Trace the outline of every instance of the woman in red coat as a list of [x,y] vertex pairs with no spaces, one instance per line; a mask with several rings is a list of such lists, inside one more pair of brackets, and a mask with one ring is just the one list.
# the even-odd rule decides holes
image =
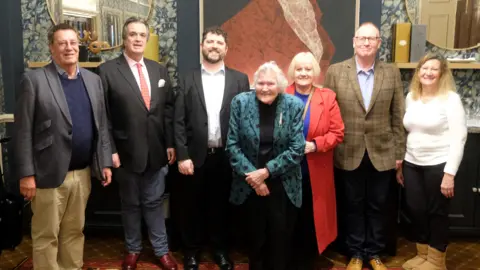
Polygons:
[[314,259],[337,237],[336,205],[333,169],[333,150],[336,145],[342,142],[344,135],[344,125],[336,99],[335,93],[330,89],[314,86],[313,83],[320,74],[320,66],[311,52],[298,53],[293,59],[288,70],[288,76],[295,82],[287,88],[286,92],[300,98],[306,104],[303,116],[304,122],[304,135],[306,140],[305,155],[302,165],[303,183],[303,191],[302,206],[296,228],[295,239],[296,244],[293,265],[294,268],[303,270],[314,269]]

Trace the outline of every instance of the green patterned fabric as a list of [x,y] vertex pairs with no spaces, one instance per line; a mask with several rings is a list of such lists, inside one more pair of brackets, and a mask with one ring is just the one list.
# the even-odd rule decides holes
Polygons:
[[[273,181],[281,181],[289,198],[296,207],[300,207],[302,203],[302,180],[300,164],[304,154],[305,142],[303,134],[303,124],[302,117],[304,105],[299,99],[291,95],[279,94],[275,120],[273,153],[275,158],[269,161],[266,166]],[[232,101],[231,108],[230,125],[227,140],[226,150],[229,156],[233,172],[233,178],[230,197],[232,203],[238,205],[243,203],[247,198],[254,191],[245,180],[245,173],[251,172],[257,169],[257,164],[260,140],[258,100],[255,91],[238,94]]]

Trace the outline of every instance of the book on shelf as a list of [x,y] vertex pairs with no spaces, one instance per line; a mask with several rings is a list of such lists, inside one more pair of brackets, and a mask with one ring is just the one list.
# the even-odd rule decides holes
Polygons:
[[398,23],[393,25],[392,38],[393,45],[392,48],[392,52],[393,62],[400,63],[408,63],[409,61],[410,48],[411,36],[411,23]]

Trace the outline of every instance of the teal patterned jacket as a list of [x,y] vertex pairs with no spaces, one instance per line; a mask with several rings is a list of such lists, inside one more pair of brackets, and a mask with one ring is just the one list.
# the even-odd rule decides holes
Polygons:
[[[277,103],[275,124],[273,153],[275,158],[269,161],[266,166],[270,173],[271,178],[282,181],[283,185],[290,200],[297,207],[301,207],[302,201],[302,177],[300,164],[304,154],[305,142],[303,134],[303,122],[302,117],[304,105],[299,99],[291,95],[279,94]],[[230,198],[230,202],[237,205],[244,203],[248,196],[255,192],[245,180],[245,174],[260,169],[257,165],[258,161],[260,138],[258,100],[254,91],[239,94],[232,101],[228,135],[226,149],[232,169],[233,175]]]

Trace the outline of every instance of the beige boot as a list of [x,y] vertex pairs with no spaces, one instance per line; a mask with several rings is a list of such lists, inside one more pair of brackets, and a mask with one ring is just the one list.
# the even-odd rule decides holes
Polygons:
[[436,249],[429,246],[428,249],[427,261],[417,267],[414,268],[414,270],[447,270],[446,265],[446,252],[442,252]]
[[413,258],[405,262],[402,266],[403,269],[407,270],[411,270],[423,263],[427,260],[428,246],[427,244],[423,244],[417,243],[416,246],[417,251],[417,255]]

